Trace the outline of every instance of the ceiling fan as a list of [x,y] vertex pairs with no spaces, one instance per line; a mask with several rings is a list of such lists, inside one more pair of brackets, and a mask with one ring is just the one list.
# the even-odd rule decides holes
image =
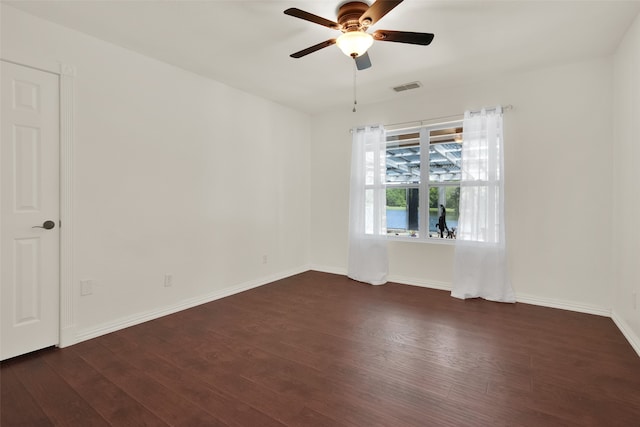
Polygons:
[[402,2],[402,0],[377,0],[370,6],[366,3],[358,1],[351,1],[340,5],[337,14],[337,22],[329,20],[296,8],[290,8],[284,11],[285,14],[327,27],[341,31],[343,34],[336,38],[330,39],[289,55],[294,58],[299,58],[329,46],[336,44],[347,55],[355,59],[357,70],[361,70],[371,67],[371,62],[367,50],[372,45],[374,40],[422,45],[429,45],[434,38],[434,34],[413,32],[382,30],[376,30],[373,34],[367,33],[368,28],[376,23],[389,12]]

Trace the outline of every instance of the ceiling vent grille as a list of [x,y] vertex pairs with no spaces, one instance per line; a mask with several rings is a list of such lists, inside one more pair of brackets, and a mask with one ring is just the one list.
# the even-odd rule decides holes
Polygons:
[[417,82],[412,82],[393,87],[393,90],[397,92],[402,92],[408,90],[416,89],[422,86],[422,84],[421,83],[416,81]]

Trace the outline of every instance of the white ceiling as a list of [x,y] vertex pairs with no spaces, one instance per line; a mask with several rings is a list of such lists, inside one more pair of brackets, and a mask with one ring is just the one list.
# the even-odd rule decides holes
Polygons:
[[[282,14],[286,8],[296,7],[335,21],[338,1],[250,1],[244,0],[172,1],[22,0],[18,1],[2,0],[10,5],[35,15],[232,86],[308,113],[320,112],[336,106],[351,105],[353,90],[353,63],[334,45],[299,59],[290,58],[289,54],[336,36],[337,31]],[[467,79],[477,80],[487,76],[608,55],[614,52],[624,33],[640,10],[640,1],[508,1],[406,0],[371,28],[435,33],[434,42],[428,47],[376,41],[369,51],[373,67],[358,72],[358,103],[364,104],[407,95],[394,93],[391,87],[419,80],[425,87],[455,85]]]

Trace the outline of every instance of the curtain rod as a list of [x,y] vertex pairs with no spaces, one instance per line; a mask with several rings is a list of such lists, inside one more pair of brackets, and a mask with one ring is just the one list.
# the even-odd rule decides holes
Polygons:
[[[421,126],[426,122],[431,122],[436,120],[440,120],[456,118],[463,118],[465,113],[459,113],[461,114],[456,114],[438,117],[427,119],[404,122],[383,125],[386,127],[390,127],[403,125],[408,124],[417,123]],[[502,107],[503,111],[513,110],[514,106],[510,104]],[[488,107],[482,108],[488,111],[492,111],[497,110],[498,106],[494,107]],[[475,114],[480,113],[483,109],[479,110],[472,110],[470,114]]]

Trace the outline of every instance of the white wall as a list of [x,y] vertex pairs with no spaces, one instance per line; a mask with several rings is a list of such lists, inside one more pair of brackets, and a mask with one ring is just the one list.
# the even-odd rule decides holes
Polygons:
[[[497,77],[493,80],[428,91],[421,89],[413,93],[399,94],[395,101],[361,107],[353,114],[347,104],[340,110],[313,117],[311,156],[311,263],[319,270],[346,272],[349,163],[350,159],[350,128],[356,125],[376,123],[389,124],[445,116],[496,104],[513,104],[515,109],[505,113],[506,203],[509,266],[513,284],[519,300],[606,314],[611,307],[614,286],[611,266],[612,182],[611,135],[612,69],[610,57],[513,75]],[[453,245],[393,241],[390,247],[390,279],[443,288],[451,288]]]
[[617,232],[613,234],[613,266],[616,288],[613,304],[613,317],[628,337],[635,336],[635,349],[640,355],[640,288],[640,129],[640,16],[638,16],[621,43],[614,58],[614,85],[613,190],[613,224]]
[[[309,156],[310,122],[309,116],[163,63],[39,19],[2,4],[2,58],[36,65],[58,61],[76,66],[75,91],[75,199],[74,279],[76,336],[88,336],[122,324],[122,322],[184,303],[306,269],[309,239]],[[94,279],[94,295],[79,297],[79,280]],[[173,275],[174,285],[168,289],[163,286],[165,272]],[[263,265],[263,254],[269,257]]]

